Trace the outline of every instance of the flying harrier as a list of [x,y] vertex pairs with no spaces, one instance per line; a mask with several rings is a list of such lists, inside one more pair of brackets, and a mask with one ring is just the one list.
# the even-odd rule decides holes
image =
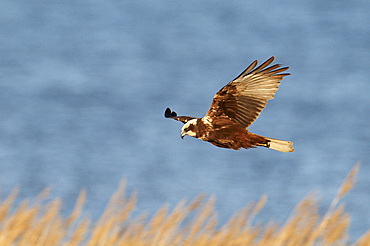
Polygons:
[[258,61],[256,60],[250,65],[235,79],[222,88],[214,97],[211,106],[206,115],[202,118],[198,118],[186,116],[177,116],[177,113],[167,107],[164,116],[185,123],[181,130],[181,137],[188,135],[209,142],[217,147],[226,148],[237,150],[241,148],[253,148],[260,146],[283,152],[293,152],[294,150],[292,142],[265,137],[249,132],[248,128],[257,118],[266,105],[268,100],[273,99],[282,78],[290,73],[282,73],[290,67],[282,67],[281,69],[279,64],[269,66],[273,61],[275,57],[271,57],[261,65],[256,68]]

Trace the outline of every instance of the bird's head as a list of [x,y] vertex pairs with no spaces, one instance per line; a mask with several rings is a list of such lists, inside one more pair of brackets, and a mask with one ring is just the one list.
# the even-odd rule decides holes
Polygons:
[[196,137],[196,131],[195,133],[196,123],[197,119],[193,119],[191,120],[186,123],[185,124],[182,128],[181,131],[181,138],[184,138],[185,135],[188,135],[192,137]]

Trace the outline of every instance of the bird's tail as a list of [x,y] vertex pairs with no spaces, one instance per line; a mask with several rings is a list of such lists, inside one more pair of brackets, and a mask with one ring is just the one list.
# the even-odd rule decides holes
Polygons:
[[268,148],[282,152],[294,152],[294,150],[293,143],[289,141],[281,140],[265,137],[265,139],[269,140],[269,142],[267,146]]

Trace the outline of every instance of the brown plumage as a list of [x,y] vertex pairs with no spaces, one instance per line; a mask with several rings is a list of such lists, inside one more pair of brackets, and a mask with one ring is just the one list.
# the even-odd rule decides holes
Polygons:
[[261,65],[257,67],[257,60],[247,67],[240,75],[217,92],[207,113],[203,118],[198,118],[186,116],[177,116],[176,112],[171,111],[168,107],[165,112],[165,117],[174,119],[185,123],[181,130],[181,137],[188,135],[211,143],[216,146],[224,148],[228,148],[237,150],[241,148],[247,149],[261,146],[283,152],[293,152],[294,150],[292,142],[265,137],[249,132],[248,127],[257,119],[261,112],[266,106],[268,100],[273,98],[283,77],[289,75],[289,73],[282,73],[289,68],[285,67],[280,68],[279,64],[269,66],[275,58],[271,57]]

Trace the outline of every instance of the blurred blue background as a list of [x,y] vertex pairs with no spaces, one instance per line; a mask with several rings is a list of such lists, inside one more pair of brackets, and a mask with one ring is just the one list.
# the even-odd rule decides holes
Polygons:
[[[87,214],[97,218],[122,179],[127,179],[127,191],[137,190],[138,194],[137,214],[147,210],[151,215],[166,202],[174,205],[184,198],[191,199],[201,193],[212,194],[217,197],[216,207],[222,224],[237,210],[266,194],[269,200],[257,220],[264,221],[284,221],[299,201],[312,191],[320,191],[322,199],[322,213],[326,210],[346,175],[358,160],[362,161],[357,185],[345,199],[347,211],[351,214],[351,236],[357,238],[370,227],[370,129],[370,69],[369,1],[279,1],[77,1],[19,1],[1,0],[0,16],[0,184],[4,198],[17,184],[22,188],[18,199],[33,198],[48,185],[53,188],[52,196],[62,198],[66,213],[72,209],[80,190],[84,188],[88,191]],[[256,59],[262,62],[274,54],[277,62],[289,67],[291,75],[284,79],[277,94],[250,129],[253,133],[293,141],[297,152],[286,154],[262,148],[237,151],[218,148],[208,143],[187,136],[183,141],[179,136],[182,124],[162,117],[165,108],[170,107],[181,115],[201,117],[207,112],[214,94]]]

